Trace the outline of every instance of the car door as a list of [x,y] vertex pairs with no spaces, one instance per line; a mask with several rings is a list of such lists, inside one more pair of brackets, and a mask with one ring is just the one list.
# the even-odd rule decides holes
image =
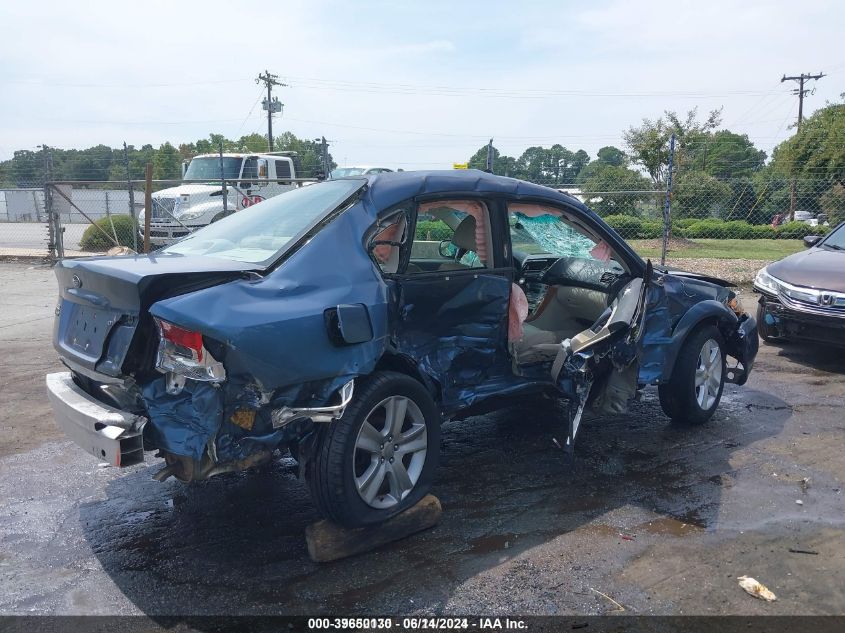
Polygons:
[[391,320],[392,344],[394,351],[412,359],[420,370],[440,386],[444,408],[455,410],[468,405],[496,378],[509,375],[510,365],[506,342],[508,306],[514,269],[504,266],[505,241],[501,229],[504,220],[502,206],[481,198],[429,198],[409,204],[398,215],[399,220],[378,232],[370,246],[391,288],[393,312]]
[[[568,413],[566,446],[571,447],[577,434],[583,412],[589,400],[605,413],[616,413],[637,390],[639,344],[646,307],[646,294],[652,274],[650,262],[644,272],[630,264],[624,254],[616,250],[604,227],[577,210],[550,205],[511,201],[508,205],[508,220],[514,249],[536,247],[544,260],[550,256],[558,260],[544,271],[542,279],[552,287],[574,288],[593,293],[606,288],[607,304],[588,328],[568,331],[552,364],[551,378],[560,391],[572,404]],[[561,303],[560,316],[567,316],[567,311],[575,311],[579,304],[570,300]],[[548,317],[541,314],[533,323],[548,322]],[[571,297],[567,292],[559,292],[562,296]],[[517,234],[523,243],[517,244]],[[579,319],[568,319],[571,324]]]

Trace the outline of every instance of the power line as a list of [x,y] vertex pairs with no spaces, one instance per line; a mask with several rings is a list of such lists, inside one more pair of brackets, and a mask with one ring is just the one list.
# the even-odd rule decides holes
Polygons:
[[259,83],[263,82],[266,86],[267,90],[267,97],[263,105],[263,109],[267,110],[268,136],[268,144],[270,153],[274,150],[273,144],[272,123],[272,116],[274,112],[281,112],[283,105],[276,97],[275,101],[272,97],[272,86],[286,87],[288,85],[278,81],[278,75],[274,75],[265,70],[263,74],[259,74],[255,81]]
[[797,81],[799,82],[799,88],[793,90],[793,94],[796,94],[799,98],[798,123],[799,131],[803,116],[803,102],[804,98],[810,91],[804,88],[805,82],[808,80],[818,80],[825,76],[825,74],[820,72],[820,73],[814,75],[809,73],[802,73],[798,76],[787,76],[784,74],[781,80],[782,83],[788,80]]

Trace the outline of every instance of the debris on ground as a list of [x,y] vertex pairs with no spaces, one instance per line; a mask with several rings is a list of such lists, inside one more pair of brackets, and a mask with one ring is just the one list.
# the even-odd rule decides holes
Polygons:
[[770,602],[777,600],[777,596],[764,585],[752,577],[738,576],[739,586],[751,596]]
[[811,481],[811,477],[805,477],[800,480],[799,484],[802,491],[805,495],[807,491],[810,486]]
[[818,551],[793,548],[789,548],[788,551],[791,553],[805,554],[812,555],[818,555]]
[[798,505],[803,505],[803,501],[799,499],[794,502]]
[[601,596],[605,598],[611,602],[619,608],[613,611],[626,611],[625,607],[606,594],[591,587],[590,586],[590,590]]

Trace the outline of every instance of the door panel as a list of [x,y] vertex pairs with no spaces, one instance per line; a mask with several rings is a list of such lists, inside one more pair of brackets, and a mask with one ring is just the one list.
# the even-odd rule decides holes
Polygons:
[[513,271],[509,269],[482,269],[449,273],[421,273],[394,277],[396,297],[396,311],[392,325],[395,345],[398,351],[414,359],[421,370],[442,386],[444,406],[460,405],[471,399],[470,390],[493,377],[505,375],[510,371],[510,361],[507,351],[507,317]]

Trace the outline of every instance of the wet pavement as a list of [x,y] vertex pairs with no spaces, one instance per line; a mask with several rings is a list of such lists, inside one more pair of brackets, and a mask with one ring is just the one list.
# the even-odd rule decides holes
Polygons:
[[[554,443],[562,434],[558,409],[553,402],[536,401],[444,426],[440,473],[433,489],[445,508],[439,526],[371,553],[329,564],[313,564],[307,557],[303,529],[317,517],[292,460],[283,458],[258,471],[225,475],[193,485],[151,480],[159,461],[121,471],[100,467],[96,460],[54,434],[43,410],[32,407],[44,387],[32,380],[3,386],[4,424],[31,425],[30,437],[0,458],[0,613],[297,614],[339,613],[596,614],[619,612],[618,602],[629,613],[831,614],[845,612],[845,513],[843,501],[845,418],[845,356],[841,351],[801,345],[764,346],[747,387],[729,386],[715,419],[703,427],[683,428],[671,425],[661,413],[655,391],[649,389],[627,417],[587,419],[581,429],[574,457],[562,452]],[[49,357],[49,320],[37,320],[38,308],[33,306],[28,325],[0,322],[0,342],[8,355],[23,350]],[[764,603],[743,593],[735,578],[753,575],[778,595],[778,602]],[[35,269],[18,275],[23,286],[51,273]]]

